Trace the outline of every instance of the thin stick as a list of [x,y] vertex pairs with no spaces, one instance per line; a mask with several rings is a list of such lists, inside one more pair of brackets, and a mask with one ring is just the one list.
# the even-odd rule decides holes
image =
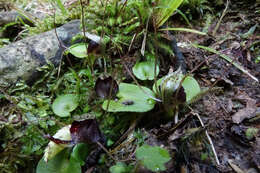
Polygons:
[[[83,30],[84,39],[85,44],[86,42],[86,30],[85,26],[84,13],[84,8],[82,0],[80,0],[81,8],[81,16],[82,20],[81,18]],[[87,51],[87,45],[86,47],[86,53]]]
[[104,17],[105,18],[107,6],[108,0],[106,0],[105,2],[105,6],[103,14],[104,12],[104,15],[102,21],[102,26],[101,39],[101,44],[103,39],[103,38],[105,30],[104,32],[104,28],[105,23],[104,19],[105,21]]
[[[112,78],[112,80],[111,85],[109,90],[108,101],[106,108],[106,110],[104,111],[108,112],[108,108],[112,97],[112,91],[114,87],[113,88],[114,84],[118,85],[117,84],[113,77]],[[113,76],[115,76],[115,72],[113,69],[112,73],[112,77]]]
[[[158,59],[158,47],[156,46],[155,49],[155,55],[154,70],[154,81],[156,92],[157,93],[159,94],[157,95],[161,95],[161,91],[160,93],[157,83],[157,78],[156,74]],[[157,29],[156,27],[154,32],[155,34],[155,41],[156,45],[157,45],[158,45],[158,41],[156,36],[157,34]],[[162,96],[162,100],[164,99],[163,97],[165,96]],[[148,26],[147,24],[147,28],[148,30]]]
[[110,157],[116,162],[118,161],[110,154],[110,152],[99,142],[97,142],[98,146],[102,148],[108,155]]
[[56,25],[56,10],[54,6],[54,12],[53,17],[54,21],[53,22],[55,34],[60,46],[61,47],[65,49],[67,49],[67,48],[60,39],[57,32]]
[[[210,136],[209,135],[207,130],[205,129],[205,133],[207,137],[213,152],[217,165],[221,165],[220,164],[216,151]],[[194,112],[193,113],[193,109],[190,107],[189,107],[192,111],[191,113],[196,116],[199,120],[201,124],[202,127],[205,128],[205,125],[204,124],[198,113]]]
[[[66,49],[64,50],[68,49],[60,39],[57,32],[56,25],[56,9],[53,3],[52,2],[53,9],[54,7],[54,12],[53,16],[54,20],[53,23],[54,27],[54,31],[57,39],[59,43],[59,45],[60,47]],[[62,52],[59,65],[58,70],[58,77],[59,77],[61,69],[61,65],[64,53],[64,51],[62,51]],[[71,67],[72,67],[72,64],[70,60],[66,54],[66,58]]]
[[[87,43],[86,30],[85,25],[84,12],[84,8],[82,0],[80,0],[81,8],[81,16],[82,14],[81,18],[83,19],[81,19],[83,30],[84,42],[86,50],[86,54],[87,58],[88,57],[88,59],[88,62],[90,58],[89,57],[90,56],[88,56],[87,55],[88,54],[87,50],[87,46],[86,41]],[[92,63],[91,66],[91,73],[94,73],[92,67]]]
[[141,48],[141,52],[142,56],[144,56],[146,44],[147,33],[149,20],[150,19],[150,15],[147,21],[146,26],[146,27],[144,31],[144,36]]
[[209,47],[206,47],[204,46],[191,43],[191,44],[193,47],[203,49],[207,51],[215,54],[219,56],[233,65],[241,71],[246,74],[250,77],[257,82],[259,82],[259,80],[251,74],[250,74],[248,70],[244,69],[243,66],[242,66],[238,63],[234,62],[235,59],[231,60],[233,59],[228,56],[222,53],[221,52]]
[[212,36],[216,36],[215,35],[217,31],[218,30],[223,18],[224,18],[225,15],[229,5],[229,0],[227,0],[226,6],[217,24],[212,34]]
[[137,125],[139,121],[143,116],[144,115],[140,115],[140,116],[137,117],[139,118],[134,119],[130,126],[127,130],[119,139],[114,145],[115,146],[119,145],[130,133],[134,130]]
[[120,9],[119,13],[117,14],[122,14],[124,8],[126,7],[128,0],[125,0],[124,4],[123,5]]
[[[100,37],[101,37],[100,40],[100,44],[102,44],[104,35],[105,33],[104,29],[105,21],[106,10],[107,8],[108,0],[105,1],[104,12],[103,11],[104,15],[102,19],[102,29]],[[105,59],[106,59],[103,53],[102,52],[102,57],[105,63]],[[104,65],[105,68],[104,69],[105,73],[107,71],[107,67]],[[103,4],[102,0],[101,1],[102,7],[103,5]],[[108,105],[109,107],[109,102]]]
[[178,104],[175,109],[174,122],[176,125],[178,122],[179,108]]
[[132,39],[129,47],[128,50],[127,54],[129,54],[131,49],[133,45],[134,40],[135,41],[137,34],[138,33],[135,33]]

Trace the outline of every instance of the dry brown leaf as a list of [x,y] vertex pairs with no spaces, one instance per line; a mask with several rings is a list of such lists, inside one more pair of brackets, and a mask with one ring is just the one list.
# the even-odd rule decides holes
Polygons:
[[229,164],[236,173],[246,173],[240,168],[238,168],[240,167],[233,163],[233,160],[230,159],[228,161]]
[[257,109],[256,102],[256,100],[249,98],[244,98],[246,101],[246,107],[242,109],[241,109],[232,116],[232,120],[233,122],[238,124],[242,122],[245,119],[254,117],[257,114],[255,114]]

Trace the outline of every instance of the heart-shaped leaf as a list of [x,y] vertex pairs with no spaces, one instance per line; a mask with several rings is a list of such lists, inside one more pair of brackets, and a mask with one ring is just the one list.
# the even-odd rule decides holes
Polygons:
[[57,97],[53,103],[52,106],[52,108],[55,114],[61,117],[66,117],[70,116],[70,112],[71,112],[77,108],[78,104],[78,96],[74,94],[69,94],[65,95],[62,95]]
[[108,111],[111,112],[146,112],[154,108],[155,103],[156,102],[149,97],[150,96],[154,97],[155,96],[153,92],[149,89],[143,86],[141,90],[137,85],[122,83],[119,86],[119,91],[117,95],[117,97],[120,99],[110,100],[108,107],[108,100],[105,100],[102,106],[103,109]]
[[80,58],[85,58],[87,55],[87,51],[85,43],[76,43],[78,44],[73,44],[70,48],[69,46],[68,52],[75,56],[75,57]]
[[191,76],[187,76],[182,83],[182,87],[183,87],[186,94],[186,101],[188,102],[200,93],[200,87],[197,81]]
[[[144,62],[140,62],[136,63],[134,67],[133,68],[133,72],[136,77],[141,80],[153,80],[154,78],[154,73],[155,67],[154,69],[155,63],[152,61],[146,61]],[[159,67],[157,64],[156,69],[156,77],[159,73]]]

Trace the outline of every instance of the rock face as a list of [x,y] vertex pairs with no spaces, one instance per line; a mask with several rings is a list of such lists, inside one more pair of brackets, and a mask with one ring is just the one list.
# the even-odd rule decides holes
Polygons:
[[[24,39],[8,45],[0,49],[0,86],[7,86],[16,82],[20,79],[22,79],[28,82],[34,82],[37,72],[37,68],[45,65],[48,61],[53,63],[54,65],[58,65],[61,59],[64,48],[60,46],[59,42],[55,34],[55,30],[53,30],[35,36],[29,37]],[[80,20],[74,20],[58,28],[57,29],[57,34],[62,43],[67,47],[70,46],[71,38],[80,32]]]
[[18,13],[19,12],[13,11],[9,11],[11,12],[0,12],[0,26],[2,26],[9,23],[17,21],[18,17],[22,19],[25,23],[30,24],[30,21],[29,21],[23,16]]

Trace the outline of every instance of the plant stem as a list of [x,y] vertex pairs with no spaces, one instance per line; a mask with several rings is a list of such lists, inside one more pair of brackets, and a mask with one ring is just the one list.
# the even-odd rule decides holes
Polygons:
[[113,161],[117,162],[117,161],[110,153],[100,142],[97,142],[98,146],[104,150]]
[[217,31],[221,23],[221,22],[225,15],[228,8],[229,2],[229,0],[227,0],[226,6],[217,24],[215,28],[214,29],[213,33],[212,34],[214,38],[215,36]]
[[[209,135],[207,130],[205,129],[205,133],[207,137],[213,152],[217,165],[221,165],[220,164],[216,151],[210,136]],[[198,113],[193,112],[193,111],[192,108],[189,107],[192,111],[191,113],[196,116],[199,120],[201,124],[202,127],[205,128],[205,125],[204,124]]]

